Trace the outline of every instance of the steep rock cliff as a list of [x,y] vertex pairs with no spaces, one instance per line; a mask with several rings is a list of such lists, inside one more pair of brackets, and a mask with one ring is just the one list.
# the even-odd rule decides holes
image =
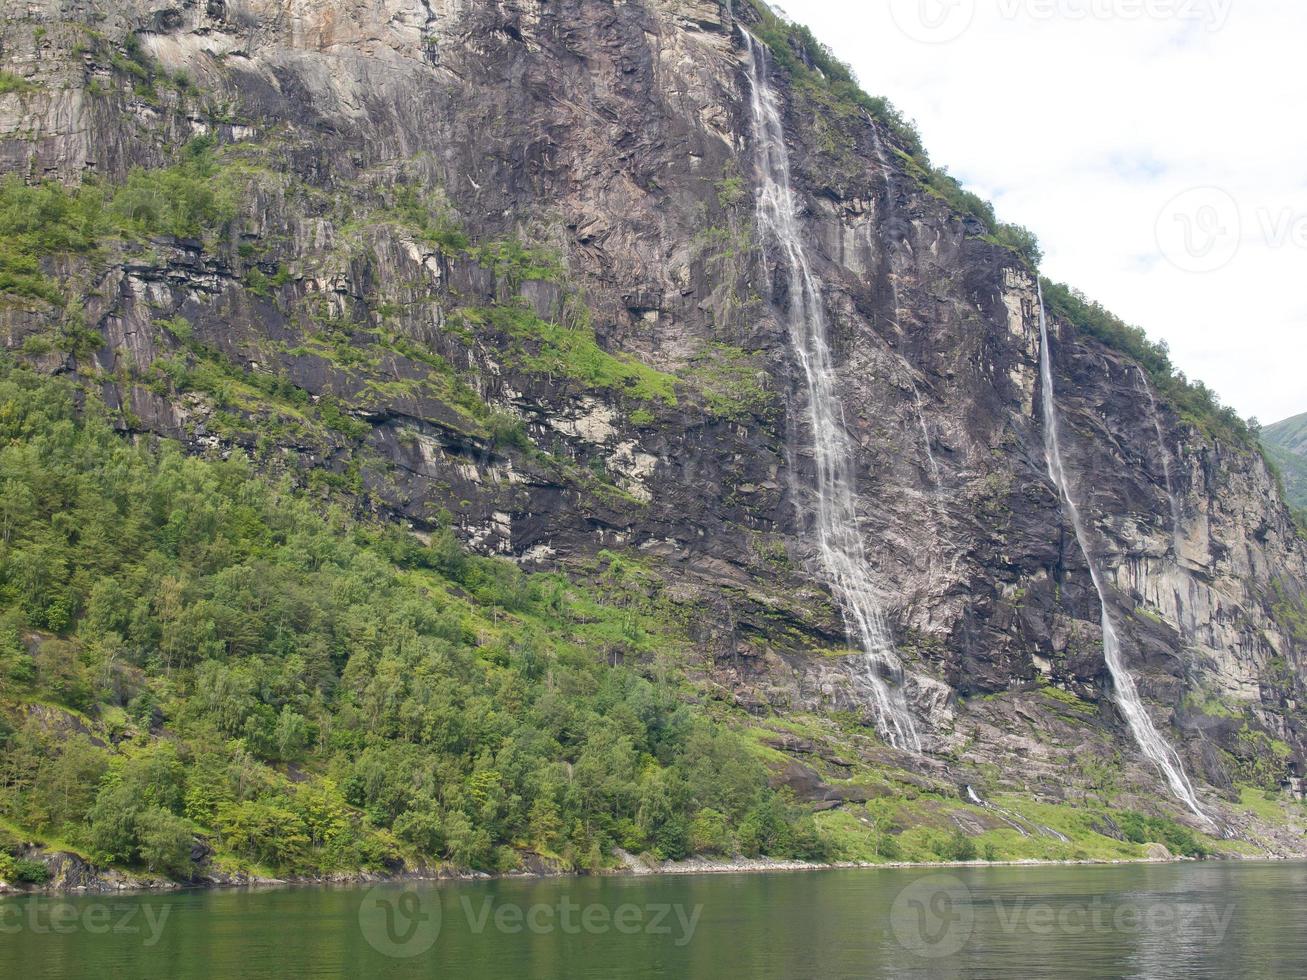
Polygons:
[[[11,296],[0,309],[3,344],[43,368],[96,380],[127,432],[175,436],[198,452],[239,450],[427,534],[447,522],[476,550],[574,570],[605,549],[648,564],[683,607],[702,659],[693,668],[708,693],[757,717],[853,718],[829,744],[938,783],[1065,800],[1104,766],[1123,770],[1127,799],[1153,801],[1165,791],[1117,715],[1101,648],[1100,603],[1046,467],[1039,393],[1037,281],[1024,261],[930,189],[894,129],[803,76],[776,69],[806,237],[831,323],[843,410],[855,449],[861,528],[929,754],[917,759],[878,746],[867,690],[813,550],[809,509],[813,479],[802,386],[777,309],[787,301],[754,223],[754,174],[742,35],[759,17],[752,7],[688,0],[471,2],[467,0],[31,0],[0,27],[4,65],[28,84],[0,97],[0,161],[25,178],[120,185],[135,168],[165,168],[197,137],[233,210],[191,237],[143,233],[90,254],[45,256],[59,301]],[[1064,318],[1054,320],[1052,346],[1065,448],[1129,664],[1155,722],[1178,749],[1206,804],[1236,834],[1253,818],[1232,805],[1240,784],[1292,776],[1307,758],[1302,692],[1307,553],[1262,456],[1211,436],[1157,393],[1137,363]],[[1293,850],[1293,836],[1262,827],[1266,847]],[[806,757],[813,746],[781,739],[780,750]]]

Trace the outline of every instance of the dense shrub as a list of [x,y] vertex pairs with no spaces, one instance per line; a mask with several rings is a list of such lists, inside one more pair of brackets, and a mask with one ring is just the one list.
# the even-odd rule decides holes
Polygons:
[[962,862],[976,860],[978,852],[975,842],[958,828],[947,837],[937,840],[933,848],[943,861]]
[[1115,817],[1125,839],[1134,843],[1162,843],[1173,853],[1193,857],[1204,857],[1210,852],[1187,828],[1168,818],[1147,816],[1134,811],[1123,811]]
[[14,861],[14,881],[21,883],[42,884],[49,880],[50,876],[49,870],[45,864],[37,860],[19,859]]

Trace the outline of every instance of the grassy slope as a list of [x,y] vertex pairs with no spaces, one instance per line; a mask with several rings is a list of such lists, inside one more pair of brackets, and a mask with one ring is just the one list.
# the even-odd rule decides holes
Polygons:
[[1264,449],[1283,475],[1287,497],[1293,505],[1301,510],[1307,510],[1307,413],[1262,428],[1261,439]]
[[[816,814],[817,823],[834,859],[882,864],[900,862],[925,863],[966,860],[1111,861],[1144,859],[1148,842],[1162,842],[1175,854],[1231,856],[1262,853],[1245,842],[1220,839],[1184,828],[1165,816],[1143,814],[1128,808],[1118,788],[1090,788],[1069,772],[1063,802],[1002,790],[1000,773],[977,773],[977,789],[987,806],[962,800],[953,781],[936,781],[868,759],[880,755],[861,728],[826,717],[792,715],[744,722],[761,758],[775,765],[793,764],[791,757],[775,748],[778,738],[799,737],[816,748],[793,758],[816,772],[829,788],[850,791],[854,799],[837,808]],[[1307,814],[1307,807],[1259,789],[1244,786],[1239,810],[1272,826],[1299,825]]]
[[1307,457],[1307,413],[1302,414],[1264,427],[1263,438],[1275,445],[1295,454]]

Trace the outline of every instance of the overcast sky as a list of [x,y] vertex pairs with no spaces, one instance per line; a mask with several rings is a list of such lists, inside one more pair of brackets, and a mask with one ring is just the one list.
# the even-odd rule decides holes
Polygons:
[[1192,377],[1204,380],[1244,416],[1256,415],[1265,423],[1307,411],[1307,5],[1299,0],[791,0],[782,7],[851,64],[867,91],[888,97],[918,125],[932,158],[995,203],[1000,219],[1026,225],[1038,234],[1046,253],[1044,274],[1073,285],[1171,346],[1174,362]]

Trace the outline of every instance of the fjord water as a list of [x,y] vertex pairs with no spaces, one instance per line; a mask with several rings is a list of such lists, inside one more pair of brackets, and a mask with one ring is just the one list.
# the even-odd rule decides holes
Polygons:
[[1041,286],[1039,290],[1040,365],[1045,446],[1049,474],[1061,496],[1101,604],[1104,658],[1112,678],[1116,701],[1141,751],[1159,768],[1172,791],[1192,812],[1213,827],[1214,823],[1202,809],[1175,750],[1159,733],[1143,705],[1133,678],[1123,662],[1118,634],[1110,612],[1100,571],[1062,458],[1059,420],[1054,386],[1046,311]]
[[[682,978],[1073,977],[1208,978],[1307,977],[1307,865],[1209,862],[1184,864],[921,869],[639,878],[521,879],[354,887],[192,892],[106,897],[0,898],[0,976],[27,980],[91,977],[278,980],[298,977],[489,978]],[[383,928],[360,926],[360,907],[380,900],[400,909],[405,888],[423,910],[439,910],[440,928],[431,940],[395,946]],[[663,907],[681,908],[683,919],[671,912],[650,932],[654,913]],[[536,908],[553,909],[551,928],[532,929],[522,922],[546,923]],[[570,932],[559,925],[557,908],[573,907]],[[137,935],[116,928],[133,909]],[[162,926],[155,935],[146,927],[145,906]],[[101,934],[85,927],[98,907]],[[521,908],[525,919],[503,916],[503,908]],[[612,925],[626,908],[622,932]],[[694,916],[688,937],[681,923]],[[394,935],[408,936],[401,919]],[[56,906],[59,928],[49,927]],[[496,927],[497,914],[510,928]]]
[[816,483],[812,493],[812,519],[825,576],[844,617],[847,632],[864,653],[862,679],[871,692],[881,733],[893,746],[920,751],[919,737],[903,692],[903,666],[895,651],[871,577],[857,521],[853,447],[844,422],[821,295],[813,275],[800,230],[784,130],[775,93],[769,82],[767,48],[742,30],[749,54],[750,104],[759,181],[757,215],[760,229],[776,248],[787,280],[786,324],[794,353],[805,375]]

